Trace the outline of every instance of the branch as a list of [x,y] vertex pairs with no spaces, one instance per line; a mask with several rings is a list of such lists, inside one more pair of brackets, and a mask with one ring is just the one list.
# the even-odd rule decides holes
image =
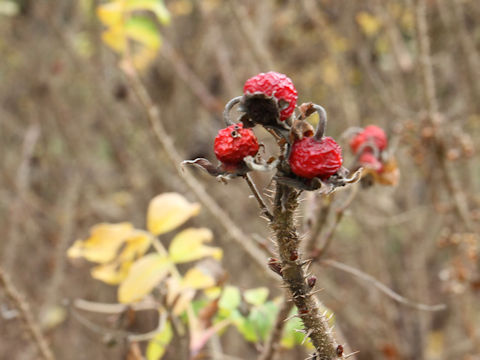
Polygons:
[[337,345],[331,334],[332,330],[329,326],[327,320],[320,311],[319,303],[315,297],[311,287],[306,281],[306,276],[304,268],[309,262],[301,260],[298,255],[300,242],[294,218],[294,213],[297,208],[299,192],[290,187],[277,183],[276,188],[273,213],[274,217],[271,226],[274,232],[279,252],[282,267],[281,272],[283,279],[291,294],[294,303],[298,310],[298,315],[301,319],[305,327],[305,333],[310,339],[316,350],[316,355],[321,359],[330,360],[339,358],[336,351]]
[[250,175],[251,174],[246,174],[244,177],[249,187],[258,203],[263,215],[267,217],[269,221],[273,221],[273,216],[265,203]]
[[3,288],[7,296],[13,303],[19,312],[24,323],[27,329],[38,348],[43,359],[46,360],[54,360],[54,355],[34,318],[30,307],[25,298],[17,290],[7,275],[1,267],[0,270],[0,288]]
[[370,275],[350,266],[334,260],[324,260],[320,262],[320,263],[343,271],[361,279],[371,284],[386,295],[398,302],[409,307],[424,311],[441,311],[447,308],[445,304],[430,305],[419,303],[414,302],[408,299],[397,293]]

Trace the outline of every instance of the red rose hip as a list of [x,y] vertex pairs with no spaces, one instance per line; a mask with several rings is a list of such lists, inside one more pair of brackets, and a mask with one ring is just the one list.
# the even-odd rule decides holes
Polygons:
[[[252,117],[254,122],[262,123],[271,121],[269,118],[273,116],[267,112],[278,112],[279,120],[283,122],[291,116],[294,111],[297,101],[298,95],[291,79],[285,75],[277,72],[273,72],[261,73],[247,80],[244,86],[244,93],[247,97],[253,95],[251,99],[246,99],[244,106],[246,111]],[[278,104],[266,104],[265,100],[261,98],[255,98],[254,94],[259,94],[275,98]],[[275,107],[275,110],[269,108]],[[269,120],[262,120],[266,118]]]
[[379,173],[383,171],[383,165],[381,161],[370,151],[364,151],[360,156],[358,160],[359,164],[364,167],[375,171]]
[[368,142],[372,142],[378,149],[378,150],[383,151],[387,146],[388,142],[387,137],[383,129],[374,125],[370,125],[366,127],[361,132],[357,134],[351,139],[350,144],[353,153],[356,154],[359,150],[362,145]]
[[337,172],[340,168],[343,162],[341,152],[341,148],[332,137],[322,137],[320,140],[314,137],[305,137],[300,140],[295,142],[292,146],[289,162],[292,172],[298,176],[309,179],[316,177],[326,179]]
[[227,165],[237,165],[247,156],[255,156],[259,149],[259,145],[255,135],[251,129],[244,129],[242,123],[232,125],[220,130],[217,135],[214,142],[214,151],[218,160]]

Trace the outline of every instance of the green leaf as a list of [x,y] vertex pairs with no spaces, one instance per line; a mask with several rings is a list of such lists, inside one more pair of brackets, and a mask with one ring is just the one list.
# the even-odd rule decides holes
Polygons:
[[162,358],[165,353],[167,347],[171,340],[172,340],[173,334],[170,322],[166,322],[162,329],[153,339],[149,341],[146,351],[146,356],[147,360],[158,360]]
[[209,288],[215,285],[215,279],[211,276],[204,273],[200,268],[194,267],[187,271],[182,280],[182,286],[186,288],[195,289],[197,290],[202,289]]
[[210,229],[204,228],[189,228],[184,230],[175,236],[169,248],[169,255],[172,261],[176,263],[184,263],[200,259],[204,257],[210,256],[218,260],[222,257],[222,252],[221,248],[205,246],[204,243],[212,241],[213,235]]
[[223,292],[219,301],[218,305],[220,309],[233,310],[235,309],[239,306],[241,301],[241,297],[239,289],[235,287],[231,286],[226,286]]
[[[240,332],[246,341],[257,343],[259,340],[258,334],[254,322],[250,320],[247,318],[245,318],[240,315],[241,316],[236,316],[234,321],[233,322],[238,331]],[[239,313],[236,309],[235,313],[239,314]]]
[[161,37],[155,24],[155,23],[148,18],[144,17],[136,16],[128,19],[125,25],[125,32],[128,37],[141,43],[147,47],[153,49],[158,49],[161,44]]
[[268,288],[264,287],[260,287],[258,288],[250,289],[245,291],[243,295],[244,297],[246,302],[252,305],[257,306],[263,305],[268,296],[269,292]]
[[[302,321],[296,317],[289,320],[285,326],[284,335],[281,341],[281,345],[286,348],[290,349],[297,345],[301,344],[304,338],[304,334],[297,331],[295,331],[304,328]],[[293,313],[297,312],[296,307]]]
[[120,285],[118,289],[118,298],[120,303],[131,303],[139,300],[149,293],[157,284],[167,276],[171,269],[171,263],[166,257],[156,253],[152,253],[145,256],[133,263],[127,277]]
[[271,301],[264,304],[263,306],[252,309],[248,317],[248,321],[252,323],[255,330],[260,339],[264,341],[272,329],[276,314],[278,311],[278,306]]
[[126,8],[131,11],[138,10],[148,10],[153,12],[157,17],[159,21],[162,25],[169,25],[171,20],[170,12],[168,10],[165,6],[163,0],[126,0]]

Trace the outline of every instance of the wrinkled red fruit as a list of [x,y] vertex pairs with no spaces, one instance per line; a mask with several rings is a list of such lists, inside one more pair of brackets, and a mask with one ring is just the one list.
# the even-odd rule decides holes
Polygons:
[[341,153],[341,148],[332,137],[325,137],[318,141],[315,137],[305,137],[294,143],[292,147],[289,162],[292,172],[301,177],[309,179],[316,177],[325,179],[336,173],[341,166],[343,161]]
[[387,146],[388,142],[387,137],[383,129],[374,125],[370,125],[366,127],[365,126],[364,130],[353,137],[350,142],[350,146],[354,154],[356,154],[362,145],[368,142],[373,142],[373,144],[377,146],[378,150],[383,151]]
[[255,156],[259,149],[259,145],[255,135],[251,129],[243,129],[243,123],[239,123],[230,126],[219,131],[214,142],[214,151],[218,160],[228,165],[236,165],[242,161],[245,156]]
[[261,73],[247,80],[244,86],[244,94],[262,93],[268,96],[274,96],[281,106],[281,100],[288,103],[287,107],[280,111],[280,121],[284,121],[290,117],[294,111],[297,101],[298,95],[291,79],[285,75],[277,72],[273,72]]
[[358,161],[360,165],[369,169],[371,169],[379,173],[383,170],[383,165],[375,156],[371,151],[365,151],[360,156]]

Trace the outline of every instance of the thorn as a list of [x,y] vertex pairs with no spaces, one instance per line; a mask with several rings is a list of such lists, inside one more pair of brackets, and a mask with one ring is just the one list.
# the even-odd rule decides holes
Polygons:
[[301,343],[301,345],[303,345],[308,337],[312,334],[313,330],[314,329],[310,329],[305,335]]
[[286,322],[292,319],[297,317],[299,318],[298,314],[294,314],[290,316],[288,316],[285,320],[284,318],[284,322]]
[[318,293],[323,291],[324,289],[322,288],[317,290],[316,290],[309,293],[308,296],[312,296]]
[[313,259],[307,259],[300,263],[300,267],[301,265],[302,267],[306,265],[308,266],[312,263]]
[[294,329],[295,333],[296,332],[305,334],[306,333],[305,330],[299,329]]
[[357,354],[361,352],[360,351],[356,351],[354,352],[344,356],[345,359],[347,359],[352,356]]
[[284,271],[292,267],[290,264],[288,264],[282,267],[282,271]]

